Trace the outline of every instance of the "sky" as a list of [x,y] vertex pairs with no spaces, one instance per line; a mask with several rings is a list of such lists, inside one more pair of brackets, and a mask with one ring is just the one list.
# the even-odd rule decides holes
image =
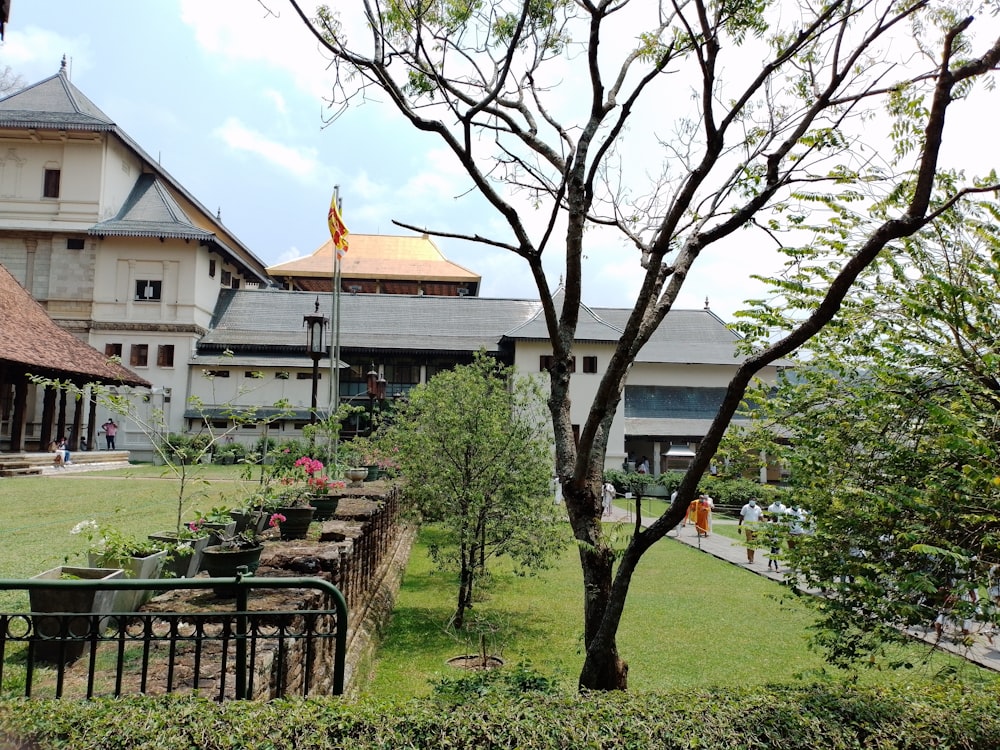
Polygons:
[[[290,6],[280,0],[270,0],[268,10],[257,0],[94,0],[84,3],[61,0],[13,0],[0,59],[30,84],[55,74],[65,54],[73,83],[209,210],[220,212],[224,225],[268,266],[310,254],[329,239],[326,217],[334,185],[340,188],[345,222],[352,233],[407,234],[393,220],[447,232],[495,234],[497,219],[471,190],[470,181],[433,136],[416,132],[387,103],[372,101],[350,108],[334,121],[327,103],[332,77],[326,58]],[[763,287],[747,279],[751,272],[770,275],[781,262],[760,237],[737,237],[729,252],[706,252],[675,307],[699,310],[708,298],[712,311],[729,321],[745,299],[760,295]],[[641,278],[636,255],[616,240],[590,242],[585,267],[584,302],[592,306],[631,307]],[[453,239],[435,239],[447,258],[483,276],[480,296],[538,299],[526,262],[511,253]],[[974,134],[959,131],[954,142],[971,146],[971,165],[996,164],[993,145],[988,152]],[[560,281],[559,262],[545,266],[550,288]]]

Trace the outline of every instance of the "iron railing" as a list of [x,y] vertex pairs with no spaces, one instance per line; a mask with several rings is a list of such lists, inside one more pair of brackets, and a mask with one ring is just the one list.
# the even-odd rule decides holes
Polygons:
[[[48,611],[69,606],[60,603],[43,611],[0,613],[0,697],[85,697],[186,692],[209,696],[217,700],[271,698],[287,695],[338,695],[343,694],[348,620],[345,598],[335,586],[319,578],[238,576],[234,578],[71,580],[0,580],[0,591],[61,591],[58,602],[67,602],[84,592],[196,590],[227,586],[236,595],[231,599],[187,599],[181,611],[101,612]],[[251,600],[251,590],[308,589],[317,592],[301,598],[319,606],[297,609],[256,609],[264,597]]]

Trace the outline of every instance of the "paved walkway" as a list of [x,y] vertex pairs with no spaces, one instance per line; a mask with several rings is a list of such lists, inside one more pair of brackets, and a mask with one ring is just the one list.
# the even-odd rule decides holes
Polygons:
[[[748,563],[746,549],[739,541],[715,532],[703,538],[698,536],[693,525],[689,525],[685,528],[677,527],[666,534],[668,540],[684,544],[724,561],[740,567],[750,573],[782,583],[787,582],[784,568],[777,572],[768,566],[769,557],[764,550],[757,549],[754,563]],[[937,648],[951,652],[987,669],[1000,672],[1000,632],[994,639],[994,644],[990,644],[986,636],[981,633],[972,633],[972,645],[956,642],[956,638],[961,638],[960,633],[946,630],[944,637],[939,639],[929,623],[927,628],[913,628],[908,631],[909,635]],[[614,506],[611,517],[605,520],[635,522],[634,513]],[[714,517],[712,526],[725,525],[734,526],[738,523],[734,520]],[[643,517],[643,526],[651,525],[655,519]]]

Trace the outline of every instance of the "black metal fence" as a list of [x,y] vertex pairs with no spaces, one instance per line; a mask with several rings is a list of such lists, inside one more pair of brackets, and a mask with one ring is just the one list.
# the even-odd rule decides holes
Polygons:
[[[132,694],[195,693],[221,701],[229,699],[267,699],[289,695],[339,695],[343,693],[348,620],[345,599],[335,586],[319,578],[238,577],[232,578],[81,580],[0,580],[0,591],[26,590],[33,611],[0,613],[0,697],[86,698]],[[121,590],[154,592],[214,589],[222,585],[230,588],[232,599],[213,599],[210,606],[199,606],[188,597],[183,607],[172,607],[170,611],[110,612],[81,602]],[[276,589],[304,589],[295,609],[262,609],[257,606],[268,601],[267,592]],[[39,604],[47,594],[55,603]]]

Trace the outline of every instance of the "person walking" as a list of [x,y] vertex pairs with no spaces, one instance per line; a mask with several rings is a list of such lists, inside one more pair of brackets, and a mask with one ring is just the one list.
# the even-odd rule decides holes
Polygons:
[[[742,528],[746,542],[747,558],[748,564],[753,564],[755,556],[755,548],[753,547],[754,529],[751,525],[759,522],[763,516],[763,509],[757,502],[757,500],[752,498],[741,509],[738,524],[738,528]],[[742,527],[745,521],[747,522],[747,527]]]
[[603,484],[602,497],[602,512],[605,517],[610,516],[612,512],[612,507],[613,501],[616,495],[616,491],[613,483],[607,481]]
[[102,425],[102,429],[105,435],[106,441],[106,450],[116,450],[116,440],[115,442],[118,427],[112,418],[109,417],[108,421]]

